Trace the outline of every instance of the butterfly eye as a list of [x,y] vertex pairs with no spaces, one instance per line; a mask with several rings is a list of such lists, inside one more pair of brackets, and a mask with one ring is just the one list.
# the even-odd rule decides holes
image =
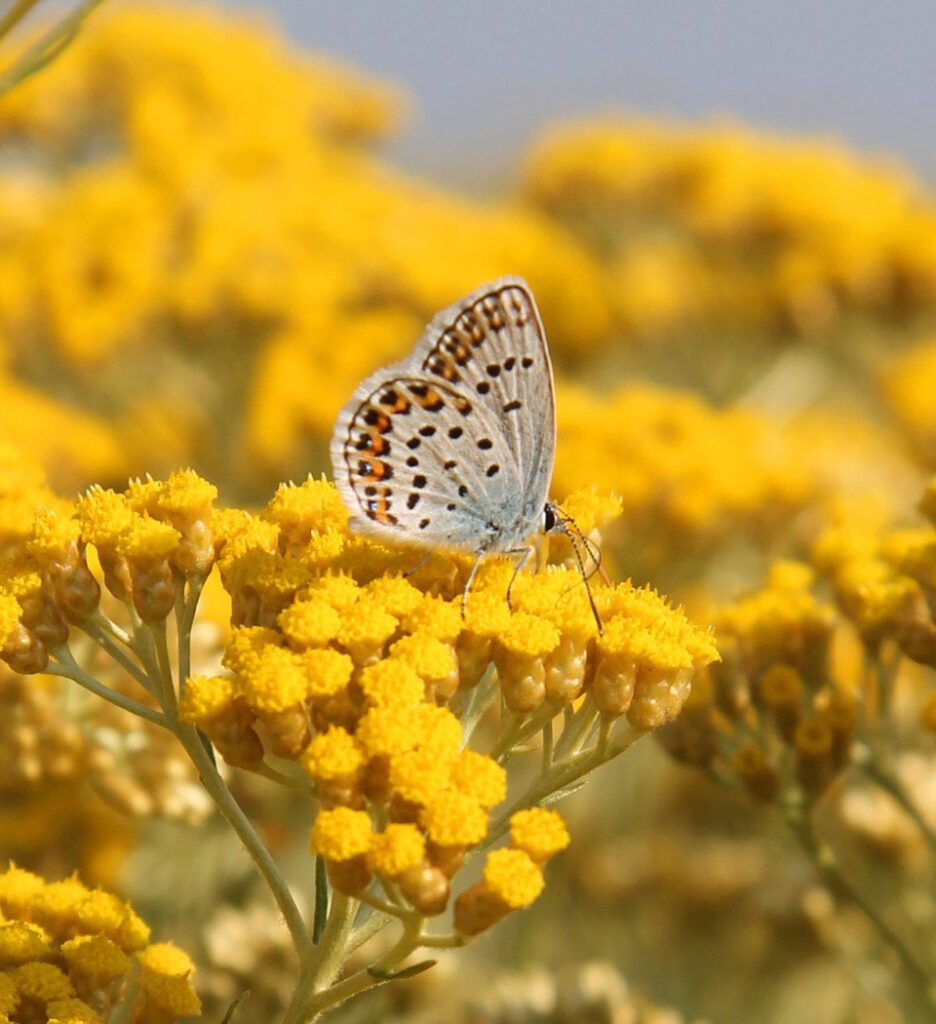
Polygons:
[[556,517],[551,505],[547,503],[544,507],[543,516],[543,532],[548,533],[552,531],[556,526]]

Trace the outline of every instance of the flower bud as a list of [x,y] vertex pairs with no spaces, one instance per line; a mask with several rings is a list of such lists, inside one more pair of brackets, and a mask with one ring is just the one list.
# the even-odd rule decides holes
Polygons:
[[303,703],[282,710],[274,711],[263,710],[257,713],[257,720],[264,728],[271,752],[277,756],[292,759],[298,756],[307,746],[311,738],[311,729],[308,710]]
[[545,665],[546,671],[545,680],[546,696],[552,703],[562,706],[568,705],[580,696],[585,684],[585,678],[589,660],[587,644],[565,635],[560,641],[559,646],[547,657]]
[[748,791],[759,800],[769,803],[775,799],[779,791],[780,780],[775,768],[767,762],[761,749],[753,744],[745,744],[736,750],[732,758],[732,767]]
[[438,867],[425,860],[416,866],[409,869],[396,879],[403,897],[420,913],[426,916],[432,916],[442,913],[447,907],[450,892],[449,877]]
[[691,667],[681,668],[652,667],[639,670],[636,677],[633,698],[626,713],[629,724],[642,731],[650,731],[677,717],[690,693],[693,671]]
[[618,717],[627,713],[633,699],[637,676],[637,665],[633,657],[625,654],[600,656],[597,667],[589,688],[589,693],[601,713],[609,717]]
[[780,735],[788,743],[792,743],[794,731],[802,715],[802,680],[796,669],[786,665],[776,665],[763,676],[757,689],[760,698],[759,703],[769,711]]
[[130,562],[130,571],[134,607],[142,620],[148,624],[163,621],[175,607],[176,593],[172,571],[168,559],[151,560],[139,558]]
[[15,672],[26,675],[43,672],[48,664],[48,650],[46,645],[20,623],[14,629],[7,639],[0,654],[2,658]]
[[801,721],[795,731],[794,738],[797,778],[803,789],[812,794],[819,794],[831,780],[833,772],[833,734],[828,722],[820,718]]

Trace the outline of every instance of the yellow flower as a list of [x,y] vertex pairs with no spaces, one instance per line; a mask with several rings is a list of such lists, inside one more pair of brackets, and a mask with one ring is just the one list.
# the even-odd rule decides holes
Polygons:
[[373,845],[374,837],[370,816],[365,812],[342,807],[338,807],[331,810],[320,811],[311,832],[310,847],[312,851],[329,861],[344,862],[367,854]]
[[421,677],[408,665],[403,661],[395,658],[386,658],[361,670],[358,680],[358,684],[368,706],[392,705],[414,707],[420,704],[424,697],[425,685]]
[[481,808],[488,810],[505,799],[507,790],[507,774],[505,769],[491,758],[466,747],[460,753],[452,768],[451,784],[454,789],[478,804]]
[[307,544],[313,535],[334,531],[340,534],[346,534],[348,513],[335,487],[323,478],[316,480],[311,478],[300,485],[281,484],[262,514],[263,518],[278,525],[287,550],[297,551]]
[[389,613],[399,619],[416,610],[423,598],[422,592],[405,578],[395,575],[383,575],[369,582],[364,588],[365,592],[381,607]]
[[259,652],[256,661],[244,666],[237,676],[237,690],[244,698],[250,707],[260,712],[281,712],[299,705],[306,698],[309,684],[302,656],[284,648],[268,645]]
[[363,665],[380,656],[386,643],[397,630],[398,623],[396,618],[381,608],[374,599],[362,599],[341,611],[341,621],[335,641],[348,652],[358,665]]
[[334,696],[348,686],[353,670],[353,663],[349,655],[330,649],[309,649],[302,653],[302,661],[307,678],[307,692],[310,699],[320,699]]
[[533,808],[514,813],[510,819],[510,835],[511,847],[525,852],[535,862],[541,864],[566,848],[571,840],[564,822],[556,812],[541,808]]
[[360,587],[354,578],[345,574],[330,574],[316,578],[309,588],[309,595],[324,600],[339,612],[344,612],[357,602],[360,596]]
[[230,713],[235,697],[234,680],[229,676],[193,676],[186,681],[185,689],[178,706],[179,721],[202,726],[206,723],[221,718]]
[[73,998],[53,1000],[46,1005],[46,1011],[48,1018],[48,1024],[104,1024],[103,1018],[81,999]]
[[513,911],[530,905],[541,894],[544,884],[541,871],[525,851],[517,849],[505,849],[494,851],[488,855],[484,870],[484,881],[491,891],[497,896]]
[[61,947],[61,951],[68,965],[70,976],[85,991],[99,989],[125,975],[130,967],[129,957],[112,941],[104,935],[82,935],[64,942]]
[[86,542],[100,546],[114,547],[125,531],[129,530],[134,520],[134,514],[129,502],[125,496],[116,492],[94,487],[78,500],[76,514],[81,527],[81,535]]
[[331,726],[328,730],[315,736],[303,754],[301,760],[303,766],[313,778],[328,781],[353,777],[364,765],[365,757],[360,744],[345,730],[337,726]]
[[373,837],[372,844],[367,853],[367,862],[370,869],[377,874],[392,879],[417,866],[425,857],[425,838],[416,826],[408,823],[390,823],[384,830]]
[[55,510],[41,510],[37,515],[26,548],[27,552],[46,568],[53,562],[63,563],[69,561],[81,538],[81,526],[77,519],[58,515]]
[[410,633],[423,633],[436,638],[445,643],[451,643],[457,638],[463,627],[460,605],[427,594],[423,598],[422,602],[401,617],[400,624],[404,630]]
[[195,968],[191,960],[182,950],[170,943],[158,943],[148,947],[137,954],[141,969],[140,980],[140,991],[145,1003],[173,1019],[197,1015],[201,1013],[201,1003],[190,981]]
[[0,975],[0,1017],[12,1015],[20,1002],[20,998],[13,980],[6,972]]
[[413,708],[405,705],[387,704],[371,706],[359,720],[355,736],[371,756],[392,755],[413,749],[419,741],[419,734],[413,727]]
[[20,921],[12,921],[0,924],[0,962],[4,965],[14,965],[18,963],[45,958],[51,951],[49,940],[43,929],[34,924]]
[[428,805],[436,795],[443,791],[450,785],[452,766],[452,760],[440,757],[438,751],[432,748],[404,750],[391,756],[389,781],[393,793],[408,803],[421,807]]
[[65,999],[75,995],[75,989],[71,982],[61,969],[53,964],[34,961],[19,966],[11,970],[10,975],[21,998],[31,1000],[44,1005],[53,1000]]
[[341,618],[338,611],[330,604],[319,597],[311,597],[304,600],[297,600],[281,613],[277,621],[279,626],[294,647],[324,647],[337,637],[341,624]]
[[452,790],[439,793],[420,809],[419,820],[430,840],[442,847],[466,847],[475,845],[483,839],[487,831],[487,814],[480,804],[466,794]]
[[457,666],[456,658],[450,646],[431,636],[418,633],[412,633],[391,644],[389,655],[410,666],[434,691],[438,685],[447,684],[444,695],[450,695],[458,685]]

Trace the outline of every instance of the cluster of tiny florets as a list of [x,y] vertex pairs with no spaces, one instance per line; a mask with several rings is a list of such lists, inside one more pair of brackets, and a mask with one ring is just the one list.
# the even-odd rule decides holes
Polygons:
[[177,1019],[199,1015],[202,1007],[191,983],[193,964],[183,951],[168,943],[149,945],[150,929],[127,904],[105,891],[88,888],[75,877],[53,883],[13,865],[0,874],[0,1020],[8,1024],[31,1024],[40,1020],[49,1024],[104,1024],[122,998],[134,957],[138,961],[140,983],[130,1014],[138,1024],[170,1024]]
[[[303,770],[321,808],[312,833],[312,849],[325,859],[333,886],[349,894],[361,893],[375,876],[392,885],[419,913],[436,914],[448,905],[452,879],[469,852],[490,841],[491,811],[506,799],[507,774],[500,760],[469,748],[457,713],[480,685],[498,688],[503,706],[515,722],[545,722],[588,697],[606,725],[624,719],[637,735],[657,728],[680,713],[697,669],[718,658],[712,639],[648,588],[595,586],[593,608],[571,549],[562,552],[571,562],[517,575],[508,559],[488,559],[463,598],[472,559],[434,551],[422,566],[410,551],[385,548],[349,532],[347,512],[334,485],[323,479],[282,486],[260,513],[214,508],[215,488],[188,470],[164,480],[135,481],[123,492],[92,489],[71,508],[41,509],[0,577],[0,620],[4,641],[2,655],[18,672],[38,672],[61,654],[72,630],[93,628],[103,591],[126,606],[129,618],[157,626],[216,567],[231,604],[231,624],[218,673],[191,675],[179,690],[177,714],[182,724],[197,726],[227,763],[254,770],[271,757],[287,758]],[[481,884],[458,897],[455,920],[466,935],[533,900],[542,886],[542,864],[563,846],[561,820],[553,813],[514,822],[510,849],[492,852]],[[571,497],[570,505],[591,537],[619,505],[587,490]]]
[[[481,567],[462,610],[462,597],[471,559],[437,554],[408,576],[418,559],[350,535],[344,506],[330,482],[310,480],[299,486],[283,486],[257,517],[218,512],[212,521],[222,580],[231,595],[234,625],[223,658],[225,674],[189,678],[180,706],[181,718],[200,727],[228,762],[251,768],[270,754],[299,761],[323,806],[312,833],[312,848],[326,860],[332,884],[349,893],[360,892],[376,875],[393,884],[421,913],[438,913],[447,905],[451,880],[468,852],[487,839],[491,810],[506,798],[506,771],[496,760],[466,747],[461,725],[448,703],[462,702],[483,679],[496,678],[506,708],[520,718],[550,709],[557,714],[589,692],[607,719],[626,717],[635,729],[647,732],[675,716],[685,701],[695,669],[717,656],[711,640],[651,591],[626,584],[594,592],[604,628],[601,636],[577,569],[554,565],[535,575],[520,574],[513,583],[511,605],[505,597],[514,570],[507,560],[491,559]],[[532,839],[513,850],[501,869],[489,868],[488,888],[511,893],[504,908],[533,900],[551,839]],[[488,896],[483,914],[458,918],[466,933],[493,917]],[[579,502],[584,520],[603,511],[598,497],[585,493]],[[549,815],[542,828],[564,829],[557,815]],[[536,832],[537,817],[523,827]]]

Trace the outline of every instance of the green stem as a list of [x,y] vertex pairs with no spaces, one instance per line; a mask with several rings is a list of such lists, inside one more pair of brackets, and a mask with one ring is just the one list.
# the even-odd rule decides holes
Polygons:
[[177,639],[178,638],[179,692],[180,698],[184,693],[185,684],[191,673],[191,633],[200,596],[207,577],[195,576],[184,581],[177,598],[176,609]]
[[94,620],[89,620],[82,625],[83,631],[145,689],[152,693],[150,679],[139,666],[134,663],[131,659],[105,631]]
[[831,847],[818,837],[809,814],[800,810],[787,811],[786,821],[802,847],[816,867],[829,889],[858,908],[878,933],[882,941],[893,950],[899,959],[921,1005],[927,1007],[930,1013],[936,1013],[936,993],[934,989],[934,982],[909,950],[900,936],[885,920],[876,907],[866,897],[842,872],[835,854]]
[[615,742],[607,741],[603,749],[596,748],[572,756],[560,762],[554,762],[550,770],[533,781],[524,794],[508,809],[500,814],[492,823],[484,842],[472,851],[472,855],[485,851],[495,844],[506,831],[511,817],[515,812],[538,804],[548,796],[570,785],[589,772],[622,753],[645,733],[629,726]]
[[553,721],[552,719],[544,725],[542,732],[543,735],[541,753],[541,774],[544,775],[548,772],[552,764],[554,735]]
[[488,707],[499,693],[499,688],[494,678],[493,669],[489,668],[485,674],[472,690],[461,716],[462,726],[465,743],[469,743],[476,728]]
[[58,22],[23,53],[15,63],[0,75],[0,95],[47,65],[67,47],[77,35],[82,23],[103,0],[84,0],[67,16]]
[[202,783],[222,815],[235,831],[266,882],[282,914],[300,960],[309,956],[314,948],[301,914],[275,861],[259,837],[250,821],[227,787],[204,747],[194,727],[184,725],[176,721],[172,723],[172,729],[198,770]]
[[168,645],[166,624],[165,619],[148,625],[148,630],[153,640],[160,691],[166,712],[173,713],[176,707],[177,699]]
[[[305,1007],[306,1015],[295,1019],[295,1024],[309,1022],[325,1010],[341,1003],[361,992],[385,983],[387,979],[376,977],[370,971],[389,972],[395,968],[420,945],[422,918],[417,916],[404,924],[403,934],[394,946],[368,969],[361,970],[340,982],[317,993]],[[293,1020],[285,1019],[281,1024],[294,1024]]]
[[546,723],[551,722],[558,712],[555,706],[545,701],[537,710],[527,717],[514,716],[512,721],[492,750],[489,756],[501,763],[507,760],[518,746],[542,730]]
[[286,787],[301,793],[306,796],[313,798],[317,797],[314,786],[310,783],[305,783],[261,761],[259,765],[249,768],[242,769]]
[[396,905],[369,892],[358,893],[357,899],[361,902],[384,914],[388,915],[401,920],[412,916],[412,912],[403,907]]
[[334,892],[325,928],[318,943],[300,958],[300,973],[296,988],[280,1024],[305,1024],[316,1016],[318,1011],[313,1007],[322,990],[327,988],[340,969],[346,957],[348,941],[354,919],[359,906],[358,901],[340,892]]
[[586,696],[585,700],[571,718],[566,721],[564,729],[555,746],[555,759],[559,761],[563,760],[567,754],[575,748],[582,736],[587,735],[587,731],[593,723],[598,711],[590,697]]
[[0,39],[8,34],[12,29],[31,9],[39,0],[16,0],[11,7],[0,19]]
[[355,951],[392,921],[398,919],[379,912],[373,912],[365,921],[353,928],[348,941],[348,948],[349,952]]
[[160,726],[168,727],[168,722],[163,714],[102,684],[85,671],[74,659],[69,649],[63,645],[50,651],[56,661],[47,667],[46,673],[70,679],[89,691],[128,712]]
[[436,936],[423,934],[419,936],[418,947],[429,948],[459,948],[467,944],[467,940],[464,936],[454,933],[453,934]]

